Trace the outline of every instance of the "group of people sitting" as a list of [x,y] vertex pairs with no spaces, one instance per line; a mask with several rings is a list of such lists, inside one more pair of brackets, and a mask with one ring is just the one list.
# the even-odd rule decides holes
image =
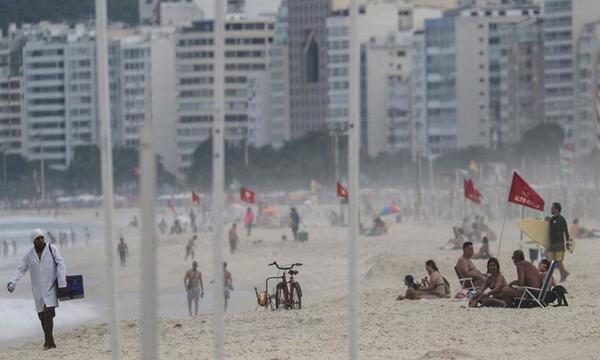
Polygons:
[[[520,299],[523,294],[523,287],[528,287],[541,290],[545,277],[550,267],[550,262],[546,259],[541,260],[537,267],[527,260],[521,250],[515,250],[511,256],[516,268],[517,279],[509,283],[500,270],[500,264],[497,258],[491,256],[487,262],[487,270],[485,274],[478,270],[472,260],[475,254],[472,242],[467,241],[462,245],[463,255],[458,259],[455,269],[457,276],[464,281],[460,285],[469,290],[469,306],[474,307],[484,306],[489,307],[515,307],[515,299]],[[428,260],[424,265],[430,279],[423,278],[420,283],[416,283],[413,276],[407,275],[404,280],[407,289],[405,295],[398,296],[398,300],[408,299],[413,300],[426,298],[431,299],[450,298],[450,289],[448,281],[441,274],[437,266],[433,260]],[[561,286],[557,286],[555,281],[551,278],[551,287],[553,294],[559,301],[559,305],[566,301],[564,295],[567,291]]]
[[497,237],[495,232],[485,223],[483,216],[475,216],[472,222],[469,217],[465,217],[461,225],[453,227],[453,237],[446,242],[440,249],[445,249],[448,245],[452,245],[451,249],[456,250],[460,249],[465,240],[470,242],[477,243],[482,242],[482,247],[479,256],[475,258],[486,259],[490,257],[489,252],[489,241],[496,241]]

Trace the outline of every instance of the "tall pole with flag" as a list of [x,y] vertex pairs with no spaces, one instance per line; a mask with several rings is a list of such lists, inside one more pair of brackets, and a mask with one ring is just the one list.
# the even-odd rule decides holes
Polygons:
[[120,334],[117,302],[115,256],[113,241],[113,180],[111,126],[109,113],[108,54],[106,31],[107,15],[107,9],[106,0],[95,0],[96,22],[96,59],[98,95],[98,110],[100,125],[100,139],[103,205],[106,266],[107,295],[109,307],[108,314],[111,336],[111,352],[113,360],[120,360]]
[[358,217],[360,191],[359,186],[360,166],[359,162],[360,142],[360,48],[358,36],[358,17],[359,9],[358,0],[350,0],[350,80],[349,84],[350,100],[350,115],[348,131],[349,135],[348,157],[349,201],[349,219],[348,266],[349,318],[349,360],[358,360],[359,336],[359,306],[360,302],[358,284],[358,236],[359,232]]
[[214,219],[213,232],[213,270],[215,285],[213,310],[214,332],[214,359],[219,360],[224,359],[224,307],[223,256],[223,233],[224,187],[224,169],[225,153],[224,148],[225,138],[224,103],[224,41],[225,19],[225,0],[215,0],[214,41],[214,100],[213,129],[212,133],[213,139],[213,213]]

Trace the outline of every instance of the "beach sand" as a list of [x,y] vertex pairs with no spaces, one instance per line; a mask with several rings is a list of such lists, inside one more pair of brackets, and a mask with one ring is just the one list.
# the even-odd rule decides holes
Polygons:
[[[360,239],[361,318],[360,351],[363,359],[597,359],[600,352],[600,279],[596,274],[600,248],[600,240],[584,239],[578,241],[575,255],[567,255],[566,265],[572,275],[565,284],[570,307],[519,310],[511,309],[470,309],[465,300],[446,299],[442,300],[396,301],[396,296],[406,291],[401,282],[405,274],[413,274],[417,278],[425,277],[424,262],[430,258],[436,261],[442,273],[451,282],[453,295],[459,288],[453,268],[461,252],[437,249],[451,236],[451,223],[441,223],[433,226],[411,223],[394,224],[386,236]],[[240,231],[241,244],[237,253],[232,255],[225,249],[229,269],[233,275],[235,290],[232,295],[231,308],[225,319],[226,332],[225,353],[227,359],[346,359],[348,346],[347,263],[347,229],[323,227],[309,227],[309,242],[282,241],[281,234],[290,237],[289,230],[256,230],[250,238]],[[161,317],[158,335],[159,357],[163,359],[209,359],[212,355],[212,317],[208,313],[212,302],[211,247],[210,233],[199,234],[197,257],[207,286],[201,309],[204,313],[193,319],[188,318],[183,283],[184,272],[191,266],[191,260],[183,261],[185,245],[190,235],[160,237],[158,263]],[[42,352],[42,334],[25,344],[4,344],[0,349],[0,359],[110,359],[110,340],[105,318],[104,253],[101,245],[88,248],[72,248],[65,251],[70,273],[82,273],[86,279],[87,300],[98,307],[99,317],[84,324],[61,329],[61,307],[57,311],[56,323],[60,330],[56,338],[58,349]],[[136,230],[123,230],[133,256],[126,268],[119,268],[119,287],[123,301],[121,308],[122,321],[123,359],[141,359],[139,322],[135,319],[139,311],[140,240]],[[303,262],[298,278],[303,288],[303,306],[301,311],[271,311],[256,307],[254,287],[264,288],[264,279],[277,273],[266,265],[273,260],[283,263]],[[509,282],[517,277],[509,254],[518,247],[518,233],[514,223],[507,223],[500,259],[501,270]],[[20,281],[17,296],[30,299],[29,279]],[[128,210],[119,212],[118,217],[122,223],[135,212]],[[485,270],[485,260],[475,260],[478,269]],[[494,254],[499,244],[493,241],[489,246]],[[1,292],[0,301],[9,298],[6,292]],[[492,223],[498,233],[500,223]],[[65,216],[80,216],[74,213]]]

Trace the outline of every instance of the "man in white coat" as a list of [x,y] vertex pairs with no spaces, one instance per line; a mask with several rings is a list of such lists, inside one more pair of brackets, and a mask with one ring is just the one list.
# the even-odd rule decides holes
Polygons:
[[55,309],[58,305],[58,294],[59,289],[56,288],[56,281],[61,290],[67,286],[66,279],[66,270],[64,260],[59,250],[53,245],[44,243],[44,235],[41,230],[37,229],[32,231],[31,240],[34,246],[23,258],[21,263],[10,280],[7,286],[8,291],[12,293],[15,290],[16,284],[23,275],[29,270],[31,278],[31,283],[33,296],[38,314],[45,337],[44,350],[56,348],[53,336],[53,319],[55,315]]

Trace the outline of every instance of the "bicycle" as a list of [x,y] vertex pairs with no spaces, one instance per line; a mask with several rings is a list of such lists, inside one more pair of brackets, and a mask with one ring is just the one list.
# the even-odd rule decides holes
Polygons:
[[[270,277],[266,278],[265,283],[265,291],[260,291],[255,286],[255,291],[257,298],[258,305],[265,307],[270,306],[271,310],[282,308],[290,310],[294,309],[298,310],[301,309],[301,303],[302,293],[300,283],[294,280],[294,276],[298,274],[298,271],[292,269],[303,265],[300,263],[295,263],[291,265],[282,267],[275,262],[269,264],[268,266],[274,266],[278,269],[283,271],[282,276]],[[280,280],[275,287],[275,294],[268,294],[268,285],[270,280],[276,280],[274,279]],[[287,277],[289,274],[289,280]]]

